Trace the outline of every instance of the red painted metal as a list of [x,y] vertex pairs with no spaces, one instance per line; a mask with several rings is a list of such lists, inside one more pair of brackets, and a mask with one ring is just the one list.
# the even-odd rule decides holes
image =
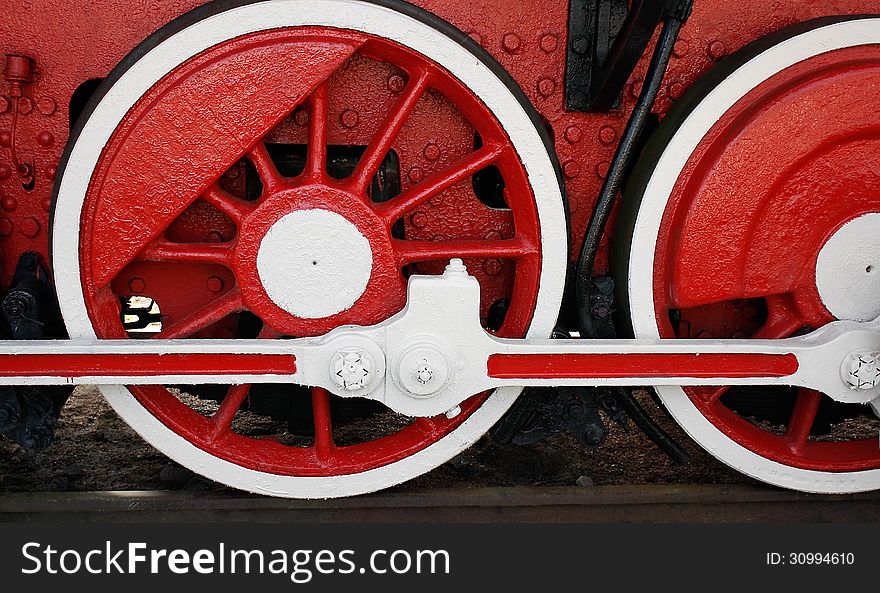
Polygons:
[[[132,136],[114,147],[136,170],[119,189],[144,188],[141,199],[131,193],[123,205],[135,226],[122,233],[113,224],[121,218],[114,205],[95,213],[114,248],[95,245],[93,283],[109,285],[92,296],[93,313],[105,335],[125,336],[114,320],[118,314],[118,295],[171,295],[162,307],[167,336],[232,337],[238,331],[235,313],[249,303],[275,322],[263,335],[324,330],[274,312],[259,294],[237,286],[228,245],[237,235],[252,206],[235,200],[244,193],[245,164],[232,164],[229,140],[178,101],[176,112],[165,114],[189,126],[172,151],[155,153]],[[35,250],[47,264],[52,185],[73,118],[71,107],[81,108],[93,81],[105,77],[133,47],[162,26],[205,0],[155,0],[148,3],[119,0],[34,0],[6,3],[0,23],[0,52],[31,59],[35,76],[17,91],[13,79],[0,85],[0,286],[8,286],[20,255]],[[533,295],[537,260],[533,253],[538,230],[529,227],[530,214],[488,209],[474,200],[471,185],[441,172],[458,162],[464,178],[495,155],[472,156],[474,123],[492,124],[474,101],[466,113],[430,94],[426,108],[412,111],[393,148],[400,162],[402,191],[412,198],[409,206],[375,205],[376,217],[402,219],[407,241],[390,240],[386,252],[414,272],[438,273],[443,264],[423,259],[445,258],[453,248],[475,255],[467,263],[482,285],[484,318],[492,304],[514,294]],[[660,272],[658,282],[675,286],[669,298],[687,308],[678,329],[681,337],[790,335],[804,324],[820,325],[828,319],[806,280],[781,296],[766,296],[777,278],[790,281],[810,266],[814,243],[850,215],[832,204],[825,224],[800,226],[792,235],[779,235],[776,222],[748,226],[742,210],[716,199],[711,207],[696,209],[686,227],[668,222],[688,256],[675,273]],[[454,24],[491,53],[518,82],[552,131],[570,205],[573,255],[580,251],[579,241],[648,65],[645,56],[626,86],[619,109],[607,114],[567,113],[564,108],[563,86],[568,4],[566,0],[416,0],[419,5]],[[749,1],[696,0],[693,15],[681,32],[655,111],[661,118],[688,87],[719,60],[752,41],[791,24],[826,15],[877,13],[877,0],[839,0],[831,4],[806,0]],[[366,147],[405,87],[404,70],[375,60],[367,52],[354,54],[334,73],[323,125],[330,144]],[[299,81],[278,78],[284,51],[265,50],[257,65],[274,83],[240,96],[219,88],[218,102],[207,92],[202,99],[247,120],[240,130],[259,161],[259,137],[266,143],[309,144],[308,106],[285,118],[279,109],[290,104],[278,91]],[[717,163],[740,187],[731,187],[749,203],[767,196],[763,173],[774,177],[780,149],[753,128],[755,140],[771,157],[758,164],[741,144]],[[865,105],[876,105],[876,90],[863,86],[865,94],[813,96],[809,105],[817,130],[803,129],[808,146],[833,123],[851,131],[868,115]],[[400,458],[422,447],[425,435],[438,435],[480,403],[473,399],[456,421],[419,420],[404,438],[362,451],[376,463]],[[282,43],[289,57],[311,54],[314,79],[360,46],[361,39],[326,34],[321,44]],[[862,192],[858,183],[843,184],[843,177],[806,166],[802,172],[810,186],[804,196],[846,195]],[[865,137],[823,154],[830,169],[863,163],[878,147]],[[229,449],[246,451],[251,445],[217,429],[194,412],[181,426],[195,442],[231,439]],[[787,213],[780,197],[769,205],[804,222],[826,218],[827,199],[814,205],[789,192],[793,206]],[[532,307],[522,295],[511,309],[500,335],[520,335]],[[745,232],[754,239],[747,257],[735,238],[700,257],[702,244],[720,235],[719,230]],[[400,283],[389,282],[389,305],[372,301],[359,313],[375,320],[400,303]],[[730,418],[729,432],[756,444],[766,437],[753,425]],[[162,389],[142,393],[160,415],[177,406]],[[176,90],[218,88],[219,80],[205,70]],[[265,442],[261,459],[288,459],[289,450]],[[311,450],[284,466],[283,472],[318,462]],[[238,407],[246,396],[246,388],[234,388],[223,406]],[[597,261],[597,271],[607,272],[610,241],[606,240]],[[764,127],[769,137],[777,137],[784,116],[778,108],[775,123]],[[810,415],[814,395],[805,393],[798,417]],[[701,274],[718,275],[717,288],[696,282]],[[247,68],[228,59],[225,65],[247,75]],[[851,468],[834,459],[819,468]],[[447,88],[453,100],[468,95],[464,90]],[[185,189],[180,202],[168,180]],[[876,447],[860,466],[874,466]],[[722,176],[715,175],[716,195],[721,195]],[[506,174],[516,176],[516,164],[508,161]],[[759,311],[765,301],[769,310],[766,323]],[[713,297],[738,298],[707,305]],[[20,175],[20,162],[29,166],[29,175]],[[313,84],[303,84],[299,94],[311,92]],[[813,460],[826,455],[814,447]],[[665,319],[667,303],[657,303]],[[749,274],[739,275],[746,261]],[[22,62],[12,61],[13,74]],[[479,252],[478,241],[490,252]]]
[[[815,274],[817,256],[824,243],[843,223],[877,209],[880,163],[880,112],[874,107],[880,99],[880,47],[870,46],[829,52],[786,69],[744,96],[703,138],[678,179],[662,222],[655,269],[656,310],[662,337],[735,337],[784,338],[833,320],[817,294]],[[729,408],[722,399],[728,388],[687,388],[692,401],[709,420],[738,443],[766,457],[791,466],[826,471],[853,471],[880,467],[880,453],[875,438],[845,442],[821,442],[808,439],[822,395],[805,389],[798,392],[784,435],[755,425]]]
[[[499,124],[472,93],[430,60],[385,40],[332,30],[300,29],[265,32],[217,46],[197,56],[157,84],[129,113],[104,150],[87,194],[80,257],[87,306],[99,337],[124,337],[119,308],[120,298],[131,293],[134,276],[144,284],[135,286],[159,302],[165,323],[159,339],[214,335],[246,310],[263,321],[262,337],[321,335],[344,324],[375,325],[401,310],[406,299],[406,277],[417,265],[422,273],[441,270],[451,256],[462,256],[479,277],[486,261],[506,262],[483,284],[483,314],[496,299],[507,298],[509,306],[498,336],[522,336],[528,325],[536,297],[540,263],[540,237],[533,196],[524,169]],[[332,475],[366,471],[419,451],[453,430],[481,405],[485,394],[467,401],[458,417],[423,420],[384,438],[345,447],[334,447],[327,392],[317,391],[312,396],[316,434],[315,444],[308,452],[238,435],[231,431],[232,406],[243,403],[242,387],[231,387],[222,418],[212,425],[161,387],[131,387],[138,400],[171,429],[212,454],[247,467],[290,475]],[[265,293],[255,264],[261,241],[272,225],[290,212],[318,208],[336,212],[354,224],[371,245],[374,269],[363,296],[347,311],[320,319],[299,318],[279,308]],[[403,179],[401,194],[381,204],[371,200],[370,185],[385,155],[393,149],[402,163],[413,142],[425,133],[424,123],[438,114],[452,120],[442,150],[422,179]],[[385,95],[367,126],[363,114],[353,133],[336,101],[347,94],[353,70],[360,81],[387,82],[392,75],[401,78]],[[415,226],[396,231],[398,223],[432,202],[454,205],[470,218],[444,235],[423,236]],[[504,175],[507,210],[493,210],[476,200],[470,177],[492,164]],[[325,165],[331,146],[347,144],[366,147],[353,172],[345,179],[332,178]],[[284,176],[270,154],[271,145],[306,145],[304,170],[293,178]],[[230,172],[241,170],[242,158],[254,170],[262,188],[259,196],[248,201],[244,188],[229,182]],[[228,224],[213,241],[197,222],[207,208],[223,215]],[[188,105],[209,105],[214,120],[235,123],[233,138],[224,127],[203,126]],[[501,215],[509,221],[502,233],[487,239],[486,222]],[[273,78],[283,87],[257,98],[262,83]],[[199,290],[181,290],[181,282],[202,284]],[[290,77],[291,67],[310,73],[308,77]],[[239,82],[233,87],[224,83],[230,76]]]
[[167,354],[139,353],[135,354],[0,354],[0,377],[35,377],[39,376],[96,377],[116,377],[128,375],[135,369],[138,374],[146,376],[167,375],[189,376],[200,375],[211,375],[236,377],[247,374],[270,374],[289,375],[295,372],[295,359],[294,355],[274,354]]
[[792,354],[720,354],[714,353],[692,354],[651,354],[629,353],[622,354],[494,354],[488,358],[488,373],[490,377],[512,379],[549,378],[615,378],[638,377],[677,377],[700,378],[722,377],[737,378],[762,377],[786,377],[798,371],[797,357]]

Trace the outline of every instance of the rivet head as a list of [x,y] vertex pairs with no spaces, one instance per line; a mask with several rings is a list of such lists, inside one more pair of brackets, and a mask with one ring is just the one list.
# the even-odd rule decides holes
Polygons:
[[10,219],[3,217],[5,218],[0,218],[0,236],[7,236],[11,234],[13,229],[13,223]]
[[576,53],[582,55],[586,53],[589,49],[589,42],[588,38],[584,35],[577,35],[572,38],[570,42],[571,49]]
[[412,225],[416,228],[423,228],[427,223],[427,216],[424,212],[418,211],[412,215],[410,220]]
[[295,124],[301,127],[305,127],[309,121],[309,114],[307,110],[303,109],[297,109],[294,113],[294,120]]
[[441,155],[441,150],[437,144],[433,143],[428,143],[424,150],[424,155],[426,159],[430,161],[434,161],[438,159]]
[[689,45],[687,41],[683,39],[678,39],[675,43],[673,47],[673,53],[677,58],[681,58],[687,55],[689,49]]
[[43,131],[38,134],[36,139],[38,144],[43,147],[47,147],[51,146],[54,142],[54,136],[51,132],[47,131]]
[[25,115],[30,114],[33,110],[34,104],[31,98],[24,96],[19,99],[18,104],[18,110],[20,114]]
[[582,137],[582,133],[580,128],[573,125],[566,128],[564,134],[566,140],[570,143],[574,144],[580,141]]
[[597,176],[601,179],[606,179],[608,171],[610,167],[610,161],[602,161],[597,164],[596,168],[596,172]]
[[0,114],[6,113],[9,109],[10,107],[10,102],[6,97],[2,96],[0,96]]
[[543,77],[538,82],[538,91],[541,95],[545,97],[549,97],[555,91],[556,85],[555,81],[552,79],[547,77]]
[[518,35],[512,33],[508,33],[503,36],[502,42],[502,46],[505,51],[509,53],[513,53],[520,49],[521,45],[521,41]]
[[57,106],[55,100],[50,97],[43,97],[38,100],[37,105],[38,109],[42,114],[46,116],[50,116],[56,112]]
[[713,40],[709,45],[707,49],[707,53],[713,60],[717,60],[723,57],[727,52],[726,48],[724,43],[719,40]]
[[225,285],[224,280],[216,276],[212,276],[208,278],[206,283],[206,287],[210,292],[214,293],[218,293],[222,291]]
[[403,77],[397,74],[394,74],[389,77],[387,82],[387,86],[389,90],[395,93],[399,93],[403,90],[405,86],[405,82]]
[[20,228],[22,234],[29,238],[34,238],[40,233],[41,227],[40,222],[34,217],[28,217],[22,221]]
[[17,209],[18,203],[14,197],[11,196],[7,196],[2,199],[2,209],[9,211],[13,211]]
[[556,35],[552,34],[546,34],[541,37],[540,42],[540,46],[543,51],[547,53],[550,53],[557,49],[558,43],[558,39]]
[[146,287],[143,279],[138,277],[133,277],[129,282],[129,288],[134,294],[139,294],[143,293]]
[[342,125],[346,128],[351,129],[357,126],[359,122],[359,117],[357,112],[351,109],[346,109],[341,115],[340,117]]
[[602,144],[609,145],[613,143],[617,139],[617,134],[615,130],[611,125],[605,125],[600,128],[599,133],[599,139]]
[[418,183],[424,179],[424,172],[420,167],[414,166],[408,171],[408,178],[411,183]]
[[667,91],[668,97],[673,100],[677,100],[684,94],[685,90],[685,86],[680,82],[674,82],[669,84]]
[[580,166],[575,160],[570,160],[563,164],[563,172],[566,177],[570,179],[576,178],[580,172]]

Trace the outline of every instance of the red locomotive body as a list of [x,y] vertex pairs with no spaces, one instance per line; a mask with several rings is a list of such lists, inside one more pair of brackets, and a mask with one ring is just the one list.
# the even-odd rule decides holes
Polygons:
[[[594,338],[776,340],[809,333],[834,322],[869,322],[880,314],[874,227],[880,217],[880,22],[876,0],[749,2],[632,2],[608,0],[425,0],[414,2],[349,0],[5,2],[0,23],[0,52],[7,56],[0,94],[0,277],[8,339],[241,339],[320,338],[342,327],[382,325],[406,308],[408,278],[442,274],[449,259],[460,258],[479,283],[479,322],[494,338],[547,338],[551,332]],[[389,432],[343,442],[336,431],[348,418],[383,414],[374,401],[348,400],[321,387],[248,385],[239,377],[190,390],[215,406],[210,415],[197,412],[174,387],[115,384],[102,389],[121,415],[162,452],[206,475],[240,488],[291,496],[337,496],[382,488],[431,469],[476,440],[510,408],[518,389],[470,392],[444,414],[411,414]],[[832,397],[806,387],[655,383],[662,400],[694,439],[740,471],[783,486],[820,492],[880,488],[875,399]],[[464,363],[427,339],[388,356],[388,380],[418,401],[458,385]],[[30,446],[43,444],[68,388],[50,387],[39,396],[8,389],[5,433]],[[340,390],[363,394],[377,363],[349,347],[329,363]],[[236,433],[232,421],[241,407],[290,420],[289,440],[267,441]],[[832,424],[867,416],[868,434],[838,442],[827,434]],[[868,343],[850,363],[874,369],[873,347]],[[870,369],[850,388],[872,393]],[[610,384],[624,408],[635,414],[621,387]],[[29,401],[45,424],[27,423]],[[671,38],[659,24],[684,22]],[[725,377],[760,376],[729,367]],[[650,98],[649,113],[639,113],[640,97]]]

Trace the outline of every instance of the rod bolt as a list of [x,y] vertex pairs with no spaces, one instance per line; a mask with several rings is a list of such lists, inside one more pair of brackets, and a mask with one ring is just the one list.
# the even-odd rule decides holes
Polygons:
[[370,383],[376,368],[373,358],[365,350],[358,348],[352,348],[338,351],[332,359],[330,372],[332,380],[340,387],[347,391],[357,391],[363,389]]
[[849,387],[854,390],[865,391],[873,389],[880,384],[880,352],[874,351],[857,351],[849,354],[844,361],[842,371],[843,378]]

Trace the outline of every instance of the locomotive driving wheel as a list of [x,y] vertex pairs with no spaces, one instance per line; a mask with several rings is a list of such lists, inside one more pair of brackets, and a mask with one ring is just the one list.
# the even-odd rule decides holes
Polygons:
[[[804,333],[838,319],[866,321],[880,316],[880,109],[880,18],[861,18],[809,23],[762,40],[722,62],[675,107],[647,147],[627,194],[638,207],[624,219],[622,232],[632,238],[618,268],[636,338],[783,338]],[[876,411],[858,404],[837,404],[815,390],[771,389],[658,387],[659,398],[692,438],[725,463],[760,480],[789,488],[819,492],[853,492],[880,488],[880,452]]]
[[[149,300],[161,313],[159,338],[259,337],[268,339],[323,335],[340,325],[375,325],[400,311],[405,304],[407,275],[439,273],[450,258],[462,257],[481,284],[481,315],[486,327],[501,337],[548,336],[560,305],[568,251],[564,203],[546,132],[524,95],[494,61],[464,35],[436,17],[404,3],[351,0],[277,0],[202,7],[161,29],[133,53],[107,79],[74,133],[60,169],[53,223],[53,268],[64,318],[72,338],[133,338],[123,321],[132,296]],[[238,488],[280,496],[325,497],[359,494],[396,484],[428,471],[457,454],[486,432],[516,399],[518,388],[474,395],[453,413],[432,418],[402,419],[393,431],[338,443],[330,395],[321,389],[289,386],[287,400],[311,400],[312,438],[305,441],[263,438],[234,431],[234,420],[251,393],[248,385],[231,385],[217,410],[202,414],[169,386],[101,388],[120,416],[157,449],[200,474]]]

